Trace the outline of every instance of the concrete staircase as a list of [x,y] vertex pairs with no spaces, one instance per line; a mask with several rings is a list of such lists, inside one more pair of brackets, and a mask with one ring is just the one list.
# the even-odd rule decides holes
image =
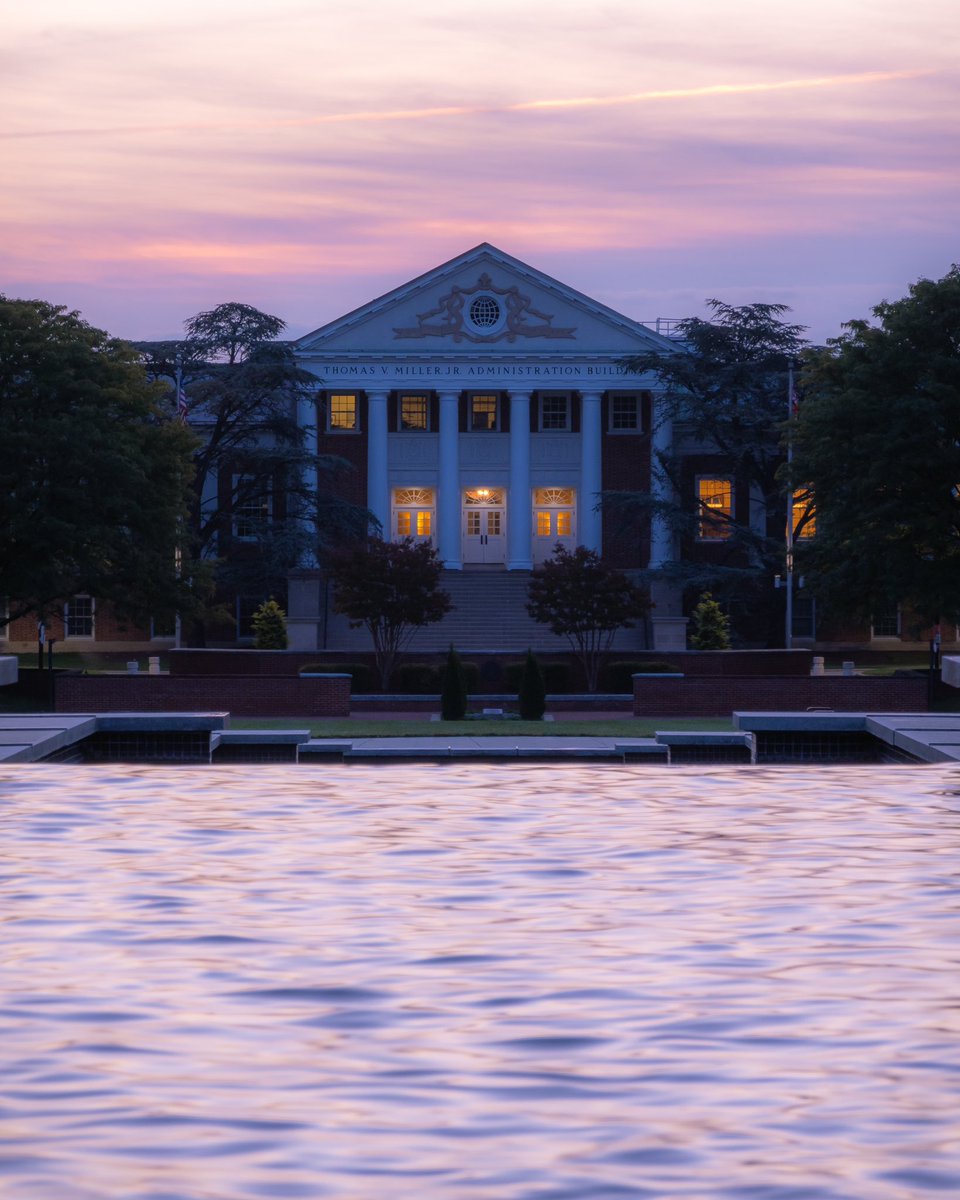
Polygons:
[[[538,651],[568,651],[568,643],[531,619],[525,608],[530,572],[482,568],[443,572],[442,586],[451,597],[453,608],[441,622],[417,630],[407,652],[446,650],[451,643],[460,651],[525,651],[528,647]],[[370,640],[365,629],[350,629],[346,619],[331,612],[328,618],[326,648],[340,650],[370,650]],[[642,622],[635,627],[618,631],[614,643],[615,650],[639,650],[645,647],[644,627]]]

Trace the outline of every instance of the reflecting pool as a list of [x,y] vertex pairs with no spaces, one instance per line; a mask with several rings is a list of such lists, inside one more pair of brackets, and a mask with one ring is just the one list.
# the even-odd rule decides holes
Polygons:
[[0,1195],[16,1200],[237,1200],[256,1198],[551,1200],[681,1197],[691,1200],[894,1200],[960,1196],[958,987],[960,770],[934,767],[720,768],[458,764],[439,766],[28,767],[0,770],[3,876],[0,940]]

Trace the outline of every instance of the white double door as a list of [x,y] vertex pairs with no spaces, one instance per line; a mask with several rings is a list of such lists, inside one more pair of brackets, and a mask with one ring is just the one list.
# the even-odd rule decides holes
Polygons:
[[506,558],[506,531],[505,508],[500,506],[488,507],[465,507],[463,513],[463,528],[462,543],[463,559],[464,563],[483,564],[504,563]]

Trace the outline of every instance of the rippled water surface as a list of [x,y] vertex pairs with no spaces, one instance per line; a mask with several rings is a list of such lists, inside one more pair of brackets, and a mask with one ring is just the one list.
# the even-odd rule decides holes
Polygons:
[[960,1196],[957,885],[960,772],[951,768],[710,769],[538,766],[36,767],[0,770],[3,876],[0,940],[0,1195],[17,1200],[245,1200],[249,1198],[533,1198],[732,1197],[750,1200],[889,1200]]

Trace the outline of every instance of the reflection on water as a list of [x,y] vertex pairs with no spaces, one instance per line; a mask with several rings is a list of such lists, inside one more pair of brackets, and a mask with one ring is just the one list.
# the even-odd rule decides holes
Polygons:
[[22,1200],[232,1200],[260,1197],[585,1200],[667,1197],[767,1200],[883,1200],[959,1196],[957,986],[959,772],[931,767],[711,770],[536,765],[24,768],[0,770],[4,860],[0,939],[0,1195]]

